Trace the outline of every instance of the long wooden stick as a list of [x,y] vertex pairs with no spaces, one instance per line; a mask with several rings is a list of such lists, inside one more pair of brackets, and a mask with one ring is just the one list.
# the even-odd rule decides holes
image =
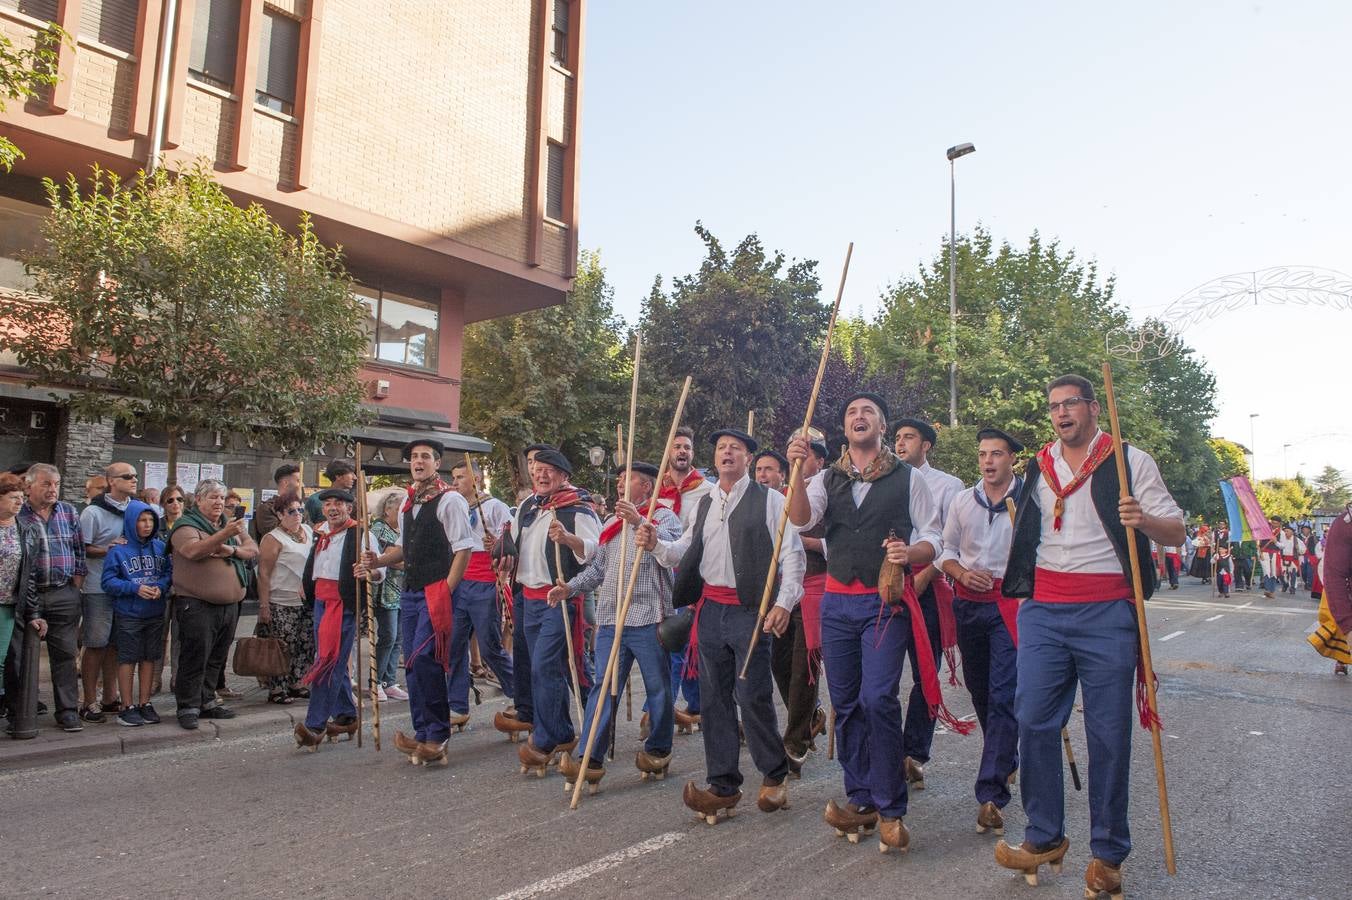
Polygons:
[[1071,774],[1074,787],[1076,791],[1082,790],[1082,785],[1075,758],[1074,757],[1068,729],[1063,726],[1061,733],[1065,754]]
[[[565,597],[559,604],[564,626],[564,633],[568,665],[572,683],[573,699],[579,727],[583,724],[584,716],[581,700],[580,683],[578,671],[574,654],[574,647],[571,632],[571,625],[568,613],[569,598]],[[554,543],[557,583],[561,586],[566,585],[563,572],[561,543]]]
[[[617,614],[614,638],[602,681],[583,753],[581,765],[584,771],[590,764],[591,754],[595,746],[601,711],[601,702],[614,682],[617,671],[620,647],[626,618],[635,587],[644,551],[643,547],[637,547],[630,571],[626,589],[622,597],[617,593]],[[681,419],[692,381],[691,376],[686,376],[664,447],[658,473],[645,517],[651,519],[657,505],[660,486],[666,473],[670,457],[671,446]],[[580,801],[582,784],[585,780],[580,773],[575,783],[570,805],[570,809],[576,809]],[[612,710],[612,730],[614,716]]]
[[[751,635],[751,640],[739,678],[745,680],[768,610],[775,583],[781,549],[797,482],[800,480],[801,460],[795,460],[791,469],[787,490],[776,533],[771,560],[760,603],[756,622]],[[832,335],[843,296],[854,242],[849,242],[837,293],[828,325],[816,375],[805,413],[802,432],[806,433],[811,426],[831,347]]]
[[[367,664],[367,687],[370,692],[373,712],[372,723],[373,742],[377,753],[381,750],[379,697],[376,686],[378,676],[375,650],[374,583],[372,574],[368,572],[366,576],[366,628],[368,641]],[[355,448],[357,487],[356,502],[358,527],[357,534],[358,546],[356,550],[359,559],[369,543],[369,510],[367,506],[366,484],[362,462],[363,457],[362,444],[357,442]],[[358,745],[361,746],[361,712],[363,695],[360,686],[361,662],[361,643],[359,628],[355,640],[357,647],[357,682],[359,705]]]
[[468,451],[464,451],[464,461],[467,475],[474,484],[474,496],[473,509],[478,515],[485,538],[490,536],[490,532],[483,513],[479,486],[470,455]]
[[[625,481],[624,500],[630,502],[631,496],[629,468],[632,464],[636,429],[636,416],[642,343],[641,332],[636,334],[634,368],[631,386],[631,401],[630,405],[628,441],[623,462],[627,473]],[[626,521],[621,530],[620,562],[617,585],[625,582],[628,547],[630,542],[630,527]],[[618,684],[612,679],[611,690],[612,701],[618,697]],[[617,429],[617,437],[623,439],[623,433]],[[659,485],[654,485],[654,496],[658,491]],[[617,440],[617,449],[621,444]]]
[[[1133,527],[1126,527],[1126,538],[1131,568],[1142,667],[1151,719],[1151,730],[1167,873],[1176,876],[1174,847],[1161,737],[1154,675],[1146,614],[1144,593],[1139,568],[1139,556]],[[1114,454],[1120,487],[1120,498],[1130,497],[1130,492],[1110,364],[1105,362],[1103,368],[1105,394],[1110,416]]]
[[746,432],[748,436],[754,437],[755,411],[755,409],[748,410]]

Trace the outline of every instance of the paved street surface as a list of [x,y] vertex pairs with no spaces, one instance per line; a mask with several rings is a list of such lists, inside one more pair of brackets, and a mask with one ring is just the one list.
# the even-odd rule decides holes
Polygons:
[[[768,816],[754,809],[754,787],[735,818],[711,828],[697,821],[679,801],[682,782],[703,776],[699,737],[678,736],[672,776],[662,783],[640,782],[632,764],[638,721],[622,723],[617,752],[600,793],[569,812],[560,779],[519,776],[514,750],[490,725],[499,699],[477,708],[470,730],[453,736],[449,769],[416,769],[391,750],[393,726],[407,726],[407,711],[385,705],[385,750],[327,743],[317,755],[297,753],[282,714],[302,715],[302,707],[278,708],[275,732],[182,741],[147,751],[0,773],[0,841],[7,862],[0,890],[4,897],[169,897],[622,896],[920,896],[934,898],[1079,898],[1088,859],[1086,797],[1067,788],[1069,852],[1064,872],[1033,888],[992,863],[993,836],[975,833],[972,785],[980,745],[975,737],[939,734],[925,791],[911,797],[912,851],[882,856],[872,840],[854,846],[836,838],[820,817],[826,799],[841,796],[838,765],[821,753],[810,759],[803,781],[791,783],[792,809]],[[1149,612],[1161,697],[1179,876],[1165,876],[1149,735],[1138,730],[1133,769],[1133,853],[1125,870],[1128,897],[1346,897],[1352,854],[1345,833],[1352,686],[1303,641],[1316,609],[1308,595],[1215,599],[1197,585],[1152,601]],[[1023,819],[1017,796],[1006,811],[1011,841],[1021,840]],[[1089,767],[1078,714],[1070,729],[1082,772]],[[949,692],[955,712],[970,712],[964,690]]]

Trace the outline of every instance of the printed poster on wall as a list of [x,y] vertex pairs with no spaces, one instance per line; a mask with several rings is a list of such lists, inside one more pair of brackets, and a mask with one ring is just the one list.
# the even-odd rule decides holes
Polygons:
[[145,475],[142,487],[159,489],[163,489],[167,484],[168,476],[168,462],[156,461],[146,461],[145,466]]
[[224,482],[224,468],[223,464],[202,463],[200,466],[199,480],[206,480],[211,479]]
[[190,493],[195,490],[197,483],[200,479],[200,468],[199,464],[193,463],[185,463],[179,462],[176,469],[178,485],[186,492]]

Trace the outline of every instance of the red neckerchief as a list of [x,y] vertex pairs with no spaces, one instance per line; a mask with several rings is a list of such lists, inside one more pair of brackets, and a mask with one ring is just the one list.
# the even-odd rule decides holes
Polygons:
[[437,476],[432,479],[422,482],[416,482],[408,487],[406,500],[400,512],[408,512],[414,505],[425,503],[451,490],[451,487]]
[[681,511],[681,502],[683,493],[690,491],[704,479],[693,467],[690,472],[679,486],[675,486],[669,483],[664,483],[659,492],[658,496],[659,500],[671,501],[670,509],[679,515]]
[[1051,452],[1052,442],[1044,446],[1037,454],[1038,465],[1049,487],[1057,497],[1054,507],[1054,532],[1061,529],[1064,511],[1065,499],[1081,487],[1102,463],[1111,457],[1113,450],[1112,435],[1101,433],[1085,460],[1068,485],[1062,487],[1055,472],[1055,462]]
[[333,541],[336,538],[349,528],[357,525],[356,521],[350,518],[339,528],[326,532],[316,529],[315,533],[316,543],[315,556],[324,551]]
[[[624,525],[624,521],[616,514],[600,533],[599,540],[600,544],[606,544],[618,535],[621,531]],[[655,521],[656,512],[658,507],[653,504],[650,512],[640,507],[640,511],[644,513],[645,518],[649,521]]]
[[542,511],[552,511],[584,503],[580,493],[576,488],[568,487],[556,491],[540,502],[538,508]]

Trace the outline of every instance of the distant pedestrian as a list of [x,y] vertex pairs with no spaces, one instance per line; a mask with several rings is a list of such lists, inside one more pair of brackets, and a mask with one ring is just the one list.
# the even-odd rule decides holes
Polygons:
[[[118,714],[118,723],[125,726],[159,724],[160,718],[151,701],[155,664],[163,655],[164,613],[171,583],[170,563],[164,542],[158,538],[159,517],[151,507],[138,500],[130,500],[124,514],[124,542],[111,548],[103,562],[100,584],[104,593],[113,599],[115,642],[120,692],[124,705]],[[134,676],[140,693],[132,693]]]
[[[356,481],[356,470],[353,462],[345,459],[334,459],[325,468],[324,475],[330,482],[332,487],[351,492],[355,489]],[[323,505],[317,492],[306,499],[305,504],[306,515],[311,525],[318,525],[324,521]]]
[[[388,565],[385,579],[381,584],[375,608],[377,623],[376,661],[378,682],[376,692],[381,700],[407,701],[408,695],[398,682],[400,623],[400,597],[404,584],[403,561]],[[403,497],[402,493],[390,493],[381,504],[378,517],[371,523],[371,534],[376,540],[381,554],[398,543]]]
[[[32,524],[19,521],[18,515],[24,504],[24,479],[12,474],[0,474],[0,668],[4,667],[8,657],[14,658],[16,676],[27,665],[38,665],[38,659],[26,660],[22,658],[25,628],[36,629],[39,638],[46,636],[47,624],[41,613],[36,581],[37,558],[41,550],[42,535]],[[6,709],[12,724],[36,711],[27,709],[27,704],[36,702],[36,697],[21,697],[17,687],[24,682],[20,674],[15,680],[13,695],[6,693],[10,686],[0,691],[0,702]]]
[[277,511],[282,508],[275,502],[284,495],[294,495],[298,498],[302,498],[301,477],[300,467],[291,463],[286,463],[274,470],[273,477],[277,493],[271,502],[258,503],[250,523],[250,534],[261,547],[263,537],[281,524]]

